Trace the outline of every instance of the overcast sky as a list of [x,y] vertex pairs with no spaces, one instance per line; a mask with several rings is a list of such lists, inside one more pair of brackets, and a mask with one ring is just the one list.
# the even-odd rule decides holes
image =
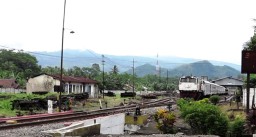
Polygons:
[[[253,27],[256,23],[252,21],[256,16],[256,0],[67,0],[66,7],[66,11],[64,49],[77,49],[81,50],[90,49],[100,54],[123,55],[146,56],[173,56],[222,61],[238,64],[241,64],[241,55],[242,45],[253,36]],[[62,24],[64,5],[64,0],[0,0],[0,46],[28,51],[56,51],[61,50]],[[69,34],[70,30],[76,31],[74,34]]]

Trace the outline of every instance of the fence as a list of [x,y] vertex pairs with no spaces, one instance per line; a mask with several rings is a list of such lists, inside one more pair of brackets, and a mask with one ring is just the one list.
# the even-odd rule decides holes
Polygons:
[[25,92],[26,94],[26,90],[25,89],[21,89],[7,88],[0,88],[0,93],[20,93]]

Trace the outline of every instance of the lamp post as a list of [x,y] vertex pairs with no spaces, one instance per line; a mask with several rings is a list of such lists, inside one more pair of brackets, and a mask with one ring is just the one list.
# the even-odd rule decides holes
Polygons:
[[[59,101],[58,105],[59,109],[59,112],[61,112],[61,94],[64,90],[63,83],[63,51],[64,39],[65,23],[65,18],[66,4],[66,0],[64,0],[64,8],[63,19],[62,32],[62,36],[61,51],[61,63],[60,70],[61,68],[60,75],[60,84],[59,97]],[[72,34],[76,32],[72,31],[70,31],[71,34],[72,32]]]
[[103,69],[103,73],[102,77],[103,75],[102,79],[103,83],[102,81],[103,87],[103,92],[102,90],[103,96],[103,100],[104,98],[104,91],[105,87],[104,74],[104,61],[105,63],[104,59],[104,55],[102,55],[102,63]]

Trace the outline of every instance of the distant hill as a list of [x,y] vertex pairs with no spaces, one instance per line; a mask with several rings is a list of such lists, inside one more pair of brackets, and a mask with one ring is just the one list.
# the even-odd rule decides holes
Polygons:
[[[168,69],[168,76],[170,77],[187,75],[202,76],[208,76],[208,78],[218,78],[228,76],[230,76],[237,77],[240,73],[241,72],[231,67],[225,65],[223,66],[216,66],[212,64],[208,61],[204,60],[205,61],[200,61],[192,63],[186,64],[176,67],[172,69]],[[135,73],[140,77],[144,76],[148,74],[156,74],[156,67],[152,65],[148,64],[146,64],[135,68]],[[166,77],[167,75],[167,69],[165,68],[161,68],[161,76]],[[132,70],[130,70],[126,72],[128,73],[132,73]]]
[[[105,71],[110,71],[115,64],[117,66],[120,72],[126,72],[133,67],[133,59],[134,61],[134,65],[138,73],[136,72],[137,75],[142,76],[149,73],[151,74],[155,74],[155,67],[157,60],[161,68],[161,74],[165,75],[167,73],[167,69],[170,70],[170,75],[178,75],[185,74],[185,70],[189,73],[199,70],[193,67],[200,65],[202,67],[208,67],[209,71],[213,69],[212,73],[225,73],[225,74],[229,73],[234,74],[230,72],[233,68],[239,71],[242,66],[226,62],[216,61],[208,61],[208,66],[207,63],[201,63],[192,64],[201,60],[197,59],[189,58],[185,58],[170,56],[159,56],[158,58],[154,57],[130,56],[122,56],[108,55],[104,54],[104,67]],[[102,55],[90,50],[83,50],[85,51],[77,50],[64,50],[63,53],[64,53],[63,64],[64,68],[70,68],[74,66],[83,67],[91,67],[91,65],[95,63],[100,64],[100,67],[102,67]],[[29,53],[36,57],[39,63],[42,67],[51,66],[60,66],[60,56],[61,54],[59,50],[55,52],[37,52]],[[181,67],[185,69],[184,71],[180,71],[182,70],[178,68]],[[216,66],[220,66],[219,70],[218,70]],[[174,72],[172,71],[177,70]],[[221,72],[218,71],[221,70]]]
[[[156,74],[156,67],[152,65],[148,64],[144,64],[144,65],[139,66],[135,68],[134,72],[137,76],[142,77],[149,74]],[[132,74],[132,70],[131,69],[127,71],[128,74]]]
[[237,70],[231,67],[225,65],[223,66],[215,66],[208,61],[204,60],[205,61],[200,61],[193,63],[188,64],[177,67],[171,70],[169,74],[172,75],[177,76],[188,75],[203,76],[207,76],[210,78],[222,77],[229,76],[237,77],[240,73],[241,75],[240,71]]

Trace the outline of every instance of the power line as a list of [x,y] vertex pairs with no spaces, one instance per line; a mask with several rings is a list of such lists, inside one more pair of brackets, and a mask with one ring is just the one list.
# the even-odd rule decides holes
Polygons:
[[[101,61],[101,57],[92,52],[93,51],[87,50],[90,54],[94,56],[95,57],[84,56],[68,57],[67,56],[63,57],[65,60],[66,61],[70,61],[75,62],[73,61],[81,62],[79,61],[81,60],[77,61],[77,59],[83,59],[84,58],[99,62]],[[17,49],[6,46],[0,45],[0,47],[2,47],[6,49],[13,50],[21,51],[27,53],[29,53],[33,55],[37,55],[46,57],[61,58],[59,57],[61,56],[48,54],[35,52],[30,51],[26,51],[22,49]],[[115,62],[118,61],[122,61],[122,62],[126,61],[127,62],[131,62],[131,60],[117,59],[115,59],[116,61],[114,61],[108,57],[105,56],[105,59],[109,60],[104,63],[111,65],[116,65],[123,68],[131,67],[127,65],[122,65],[122,64]],[[160,61],[162,65],[181,64],[179,65],[185,64],[183,65],[190,64],[208,64],[205,62],[193,62],[189,63],[175,62],[171,62],[161,61],[160,59],[159,63]],[[147,61],[149,62],[141,61],[137,61],[139,60],[135,61],[138,63],[153,64],[154,64],[154,61]],[[109,63],[110,62],[112,63]]]

